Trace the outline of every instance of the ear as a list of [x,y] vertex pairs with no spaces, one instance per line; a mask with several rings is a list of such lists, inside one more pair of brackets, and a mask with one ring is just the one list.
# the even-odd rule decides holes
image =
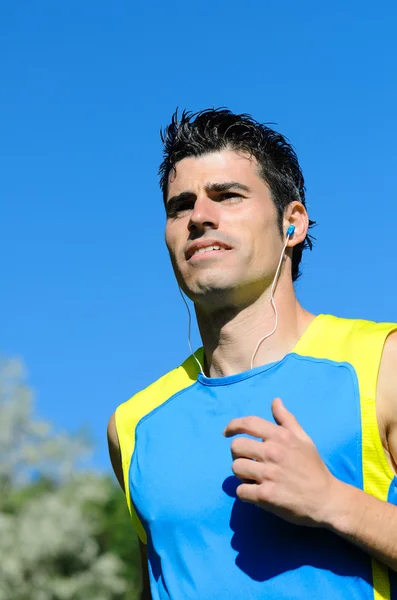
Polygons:
[[302,242],[303,242],[306,237],[309,225],[309,218],[306,209],[300,201],[293,201],[286,207],[283,220],[285,232],[291,224],[295,227],[294,232],[288,242],[288,247],[293,247]]

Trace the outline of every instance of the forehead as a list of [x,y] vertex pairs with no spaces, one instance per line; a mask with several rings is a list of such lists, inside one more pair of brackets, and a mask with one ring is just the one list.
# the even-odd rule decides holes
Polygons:
[[265,183],[259,174],[258,164],[255,158],[242,153],[231,150],[222,150],[224,151],[215,152],[196,157],[188,157],[183,159],[176,164],[175,170],[170,172],[168,183],[168,195],[173,195],[188,190],[193,192],[210,183],[221,183],[227,181],[235,181],[242,183],[251,188],[262,184],[267,187]]

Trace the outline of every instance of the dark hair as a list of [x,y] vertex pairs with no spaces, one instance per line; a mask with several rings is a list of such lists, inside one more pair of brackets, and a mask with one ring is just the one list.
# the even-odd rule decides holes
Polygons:
[[[246,153],[255,158],[258,163],[261,176],[268,185],[277,210],[280,233],[283,234],[282,223],[284,211],[290,202],[298,200],[306,207],[304,179],[295,151],[286,138],[267,126],[256,121],[248,114],[237,115],[226,109],[209,109],[194,113],[183,111],[179,118],[177,109],[173,115],[171,122],[160,135],[164,145],[163,161],[159,167],[160,185],[165,203],[167,198],[169,173],[175,169],[177,163],[187,157],[196,157],[228,148]],[[308,234],[303,242],[294,247],[292,258],[292,278],[295,282],[300,275],[299,266],[304,248],[312,249],[314,239]],[[309,227],[315,226],[315,221],[309,221]]]

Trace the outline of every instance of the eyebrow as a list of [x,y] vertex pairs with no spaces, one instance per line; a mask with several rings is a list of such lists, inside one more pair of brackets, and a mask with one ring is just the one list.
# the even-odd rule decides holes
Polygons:
[[[251,191],[249,187],[241,183],[234,181],[228,181],[230,182],[211,183],[205,184],[205,189],[207,193],[214,192],[223,192],[228,191],[232,189],[235,189],[249,193]],[[188,191],[183,192],[170,198],[167,202],[166,207],[174,207],[179,203],[191,198],[196,197],[195,193]]]
[[215,183],[206,184],[205,188],[207,192],[222,192],[227,191],[233,188],[241,190],[241,191],[250,192],[250,188],[243,184],[235,181],[231,181],[227,182]]

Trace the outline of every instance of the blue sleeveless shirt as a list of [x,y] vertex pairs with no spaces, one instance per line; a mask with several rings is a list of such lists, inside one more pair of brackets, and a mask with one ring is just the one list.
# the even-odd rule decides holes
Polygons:
[[343,320],[321,314],[313,322],[295,349],[280,361],[229,377],[207,378],[199,374],[192,358],[120,407],[116,413],[116,424],[121,446],[128,501],[135,526],[142,541],[147,543],[152,600],[225,599],[262,599],[271,600],[320,598],[325,599],[391,599],[396,592],[387,569],[348,541],[325,529],[292,525],[271,513],[236,498],[236,488],[240,482],[232,473],[231,441],[222,435],[225,426],[234,418],[253,415],[272,421],[271,404],[275,397],[281,397],[285,405],[312,439],[326,465],[336,477],[383,500],[396,503],[396,481],[383,453],[376,421],[376,380],[385,338],[397,325]]

